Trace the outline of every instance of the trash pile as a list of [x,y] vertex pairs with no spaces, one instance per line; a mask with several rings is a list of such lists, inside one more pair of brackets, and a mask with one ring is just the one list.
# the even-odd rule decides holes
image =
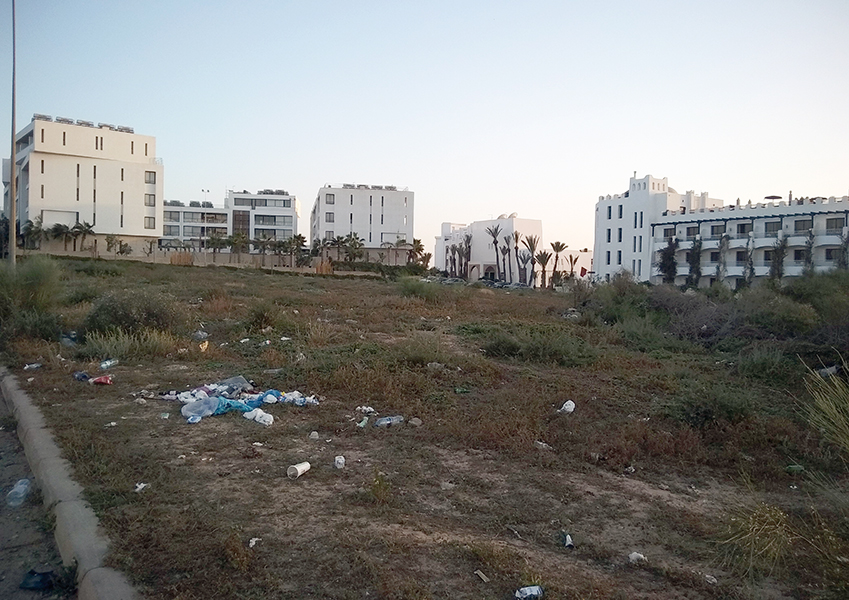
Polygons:
[[233,411],[240,411],[245,418],[269,427],[273,422],[273,416],[259,408],[265,404],[282,403],[300,407],[318,405],[319,401],[314,395],[304,396],[299,390],[285,393],[273,389],[262,391],[255,389],[252,383],[241,376],[236,376],[211,384],[207,384],[185,392],[170,391],[159,394],[161,399],[169,401],[178,401],[182,403],[181,413],[189,423],[197,423],[204,417],[218,415]]

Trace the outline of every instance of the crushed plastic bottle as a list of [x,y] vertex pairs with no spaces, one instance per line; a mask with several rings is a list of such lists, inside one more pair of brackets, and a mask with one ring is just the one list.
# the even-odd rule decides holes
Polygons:
[[389,417],[383,417],[376,420],[374,424],[375,427],[389,427],[402,424],[404,421],[404,416],[391,416]]
[[110,368],[119,364],[119,361],[116,359],[107,359],[100,363],[100,369],[102,370],[106,370]]
[[40,368],[43,366],[42,363],[36,363],[38,362],[34,363],[26,364],[23,368],[24,371],[35,370]]
[[21,506],[29,493],[30,487],[30,481],[27,479],[21,479],[16,484],[11,491],[7,494],[6,499],[8,506],[15,508]]
[[73,378],[78,381],[87,381],[91,378],[90,377],[87,373],[81,371],[77,371],[73,373]]
[[514,598],[517,600],[539,600],[543,598],[544,592],[542,586],[529,586],[518,589],[514,594]]

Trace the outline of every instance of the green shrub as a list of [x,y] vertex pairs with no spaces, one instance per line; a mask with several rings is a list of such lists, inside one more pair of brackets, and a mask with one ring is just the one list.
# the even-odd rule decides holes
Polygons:
[[622,272],[614,276],[610,283],[599,285],[593,291],[591,296],[585,303],[584,309],[595,314],[605,322],[613,324],[628,318],[645,316],[648,309],[649,287],[635,283],[629,274]]
[[558,365],[567,367],[589,364],[595,360],[597,354],[584,340],[570,334],[566,328],[558,326],[504,325],[496,324],[490,325],[473,323],[460,326],[457,330],[459,334],[477,339],[486,355],[501,358],[511,358],[524,361]]
[[737,363],[738,372],[742,375],[749,378],[759,380],[772,385],[787,385],[801,379],[802,368],[799,362],[786,356],[781,349],[773,345],[758,344],[748,348],[740,352]]
[[417,277],[406,277],[401,279],[398,285],[400,291],[403,296],[410,297],[418,297],[430,304],[440,304],[444,302],[456,299],[457,291],[451,286],[446,286],[436,283],[424,281]]
[[15,283],[17,288],[18,304],[20,309],[44,312],[49,310],[55,305],[59,290],[61,289],[60,270],[56,262],[44,256],[36,256],[23,261],[17,268]]
[[133,332],[145,329],[156,329],[164,331],[178,329],[185,325],[185,316],[173,300],[165,296],[141,290],[125,290],[106,294],[97,300],[83,322],[82,333],[87,336],[91,332],[101,332],[121,330],[125,332]]
[[128,332],[120,330],[111,330],[103,332],[90,332],[86,337],[85,345],[79,349],[78,354],[82,357],[101,359],[110,358],[118,358],[122,359],[146,357],[161,357],[173,352],[180,346],[180,340],[170,333],[153,329],[145,329],[140,331]]
[[72,265],[72,269],[77,273],[95,277],[108,277],[119,276],[124,273],[125,268],[124,265],[115,262],[99,259],[87,260],[77,262]]
[[42,312],[34,310],[23,310],[17,312],[14,317],[14,331],[19,334],[51,341],[57,340],[61,332],[61,323],[59,317],[55,313],[49,312]]
[[100,296],[100,291],[94,286],[86,284],[68,290],[61,300],[62,304],[66,306],[73,306],[85,302],[91,302]]
[[811,331],[819,322],[819,316],[811,305],[801,303],[770,289],[766,286],[760,286],[744,293],[739,301],[745,316],[745,322],[760,330],[762,334],[786,337],[799,336]]
[[751,415],[753,411],[753,404],[750,393],[731,386],[720,385],[715,383],[709,385],[699,380],[693,379],[687,379],[682,382],[683,389],[679,394],[673,397],[667,406],[667,414],[685,423],[694,428],[703,429],[713,426],[722,422],[735,423],[739,422]]

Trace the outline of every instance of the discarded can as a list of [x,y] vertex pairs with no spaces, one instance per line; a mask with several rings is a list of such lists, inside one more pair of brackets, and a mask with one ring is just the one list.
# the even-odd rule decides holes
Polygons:
[[105,375],[95,378],[90,379],[87,381],[91,384],[108,385],[113,385],[112,375]]
[[389,417],[383,417],[376,420],[374,424],[375,427],[388,427],[401,424],[405,421],[403,416],[391,416]]
[[91,378],[90,377],[87,373],[80,371],[78,371],[73,373],[73,378],[78,381],[87,381]]
[[34,370],[42,367],[43,365],[40,363],[29,363],[31,364],[26,364],[23,368],[24,371]]
[[287,472],[287,476],[291,479],[296,479],[298,478],[310,469],[311,466],[309,462],[302,462],[295,465],[288,467]]
[[116,359],[107,359],[100,363],[100,369],[102,370],[106,370],[116,365],[120,362]]

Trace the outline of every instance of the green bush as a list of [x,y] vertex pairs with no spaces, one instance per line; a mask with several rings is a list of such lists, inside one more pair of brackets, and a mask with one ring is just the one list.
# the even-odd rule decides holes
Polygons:
[[77,273],[95,277],[108,277],[119,276],[123,274],[125,270],[124,265],[112,261],[108,261],[101,259],[94,259],[90,260],[85,260],[73,263],[71,268]]
[[86,284],[75,287],[67,291],[61,299],[62,304],[66,306],[73,306],[85,302],[91,302],[100,296],[100,292],[95,286]]
[[123,290],[123,291],[107,293],[96,301],[85,319],[81,328],[84,336],[91,332],[102,332],[120,330],[127,332],[133,332],[145,329],[156,329],[164,331],[181,329],[186,324],[185,316],[172,299],[163,295],[140,290]]
[[22,310],[32,310],[42,312],[50,310],[55,305],[59,290],[61,289],[60,270],[56,262],[44,256],[35,256],[24,261],[18,265],[15,280],[18,298],[17,303]]
[[55,313],[49,312],[42,312],[35,310],[23,310],[17,312],[14,317],[14,329],[17,334],[53,341],[57,340],[61,332],[61,323],[59,317]]
[[667,415],[682,421],[691,427],[699,429],[704,429],[718,424],[722,422],[735,423],[741,421],[751,415],[753,411],[753,403],[751,399],[750,392],[744,391],[730,385],[708,384],[697,379],[690,378],[682,381],[682,391],[671,399],[667,406]]
[[416,277],[406,277],[401,279],[398,285],[402,295],[408,297],[417,297],[422,299],[431,304],[438,304],[445,298],[446,294],[452,292],[447,287],[439,284],[423,281]]
[[39,256],[22,261],[13,271],[6,262],[0,266],[0,338],[3,344],[17,334],[42,338],[50,340],[58,337],[60,327],[59,318],[50,311],[55,305],[61,285],[59,268],[56,263],[47,257]]
[[110,358],[118,358],[123,359],[155,356],[164,356],[176,350],[179,345],[179,339],[167,332],[153,329],[147,329],[130,333],[122,330],[113,330],[102,332],[91,332],[86,336],[85,345],[79,349],[78,355],[82,357],[101,359]]
[[744,312],[746,322],[758,329],[764,334],[778,336],[784,338],[802,335],[809,332],[819,324],[819,316],[812,306],[808,304],[803,304],[769,289],[765,285],[746,291],[740,299],[740,304]]
[[614,276],[610,283],[606,283],[598,286],[594,289],[589,299],[585,301],[584,309],[589,312],[595,314],[605,322],[612,324],[629,318],[645,316],[649,307],[648,301],[650,287],[635,283],[629,274],[622,272]]
[[547,364],[555,364],[567,367],[589,364],[595,360],[597,352],[583,340],[570,334],[565,327],[555,326],[489,325],[472,323],[460,326],[457,330],[460,334],[478,340],[484,353],[489,356]]
[[738,372],[745,377],[758,380],[771,385],[787,385],[799,381],[803,373],[800,363],[786,356],[782,350],[776,346],[759,344],[742,350],[739,355],[737,365]]

